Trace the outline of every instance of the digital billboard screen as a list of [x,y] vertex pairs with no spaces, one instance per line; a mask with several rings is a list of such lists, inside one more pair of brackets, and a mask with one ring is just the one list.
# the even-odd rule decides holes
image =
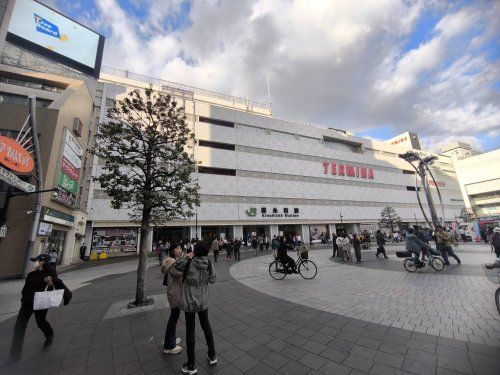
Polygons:
[[7,41],[31,50],[88,74],[98,77],[102,58],[102,52],[104,45],[104,37],[44,5],[32,0],[17,0],[15,4],[8,29]]

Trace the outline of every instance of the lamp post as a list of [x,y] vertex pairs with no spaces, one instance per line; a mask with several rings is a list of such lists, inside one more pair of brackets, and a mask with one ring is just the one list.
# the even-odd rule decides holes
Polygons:
[[[442,199],[438,185],[429,167],[437,158],[436,156],[422,156],[413,151],[409,151],[399,155],[399,157],[409,163],[414,169],[416,173],[415,184],[415,188],[418,202],[426,222],[432,226],[434,230],[438,225],[442,224],[438,218],[435,206],[429,185],[428,174],[432,179],[440,201],[442,216],[441,218],[443,222],[445,217],[444,212],[444,208]],[[418,179],[417,175],[420,179],[429,208],[431,220],[428,219],[422,204],[419,193]]]
[[343,223],[343,216],[341,212],[339,213],[340,219],[340,224],[343,232],[344,232]]

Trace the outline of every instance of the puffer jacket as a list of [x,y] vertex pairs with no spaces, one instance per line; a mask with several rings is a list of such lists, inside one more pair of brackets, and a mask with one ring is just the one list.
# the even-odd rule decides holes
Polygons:
[[178,307],[180,305],[181,297],[181,287],[182,273],[171,266],[177,261],[171,257],[167,257],[163,262],[161,268],[161,272],[164,274],[168,274],[167,298],[170,306],[172,308]]
[[[190,262],[186,277],[182,286],[181,287],[181,300],[180,307],[183,311],[192,312],[204,311],[208,308],[209,298],[209,292],[208,283],[215,283],[216,277],[216,273],[212,263],[206,256],[198,257],[194,256]],[[183,273],[188,263],[188,257],[177,259],[173,266],[179,272]]]
[[437,231],[435,237],[436,235],[436,245],[437,245],[439,249],[441,249],[452,246],[452,242],[451,237],[449,233],[444,231]]
[[420,252],[422,248],[427,246],[426,243],[421,240],[414,234],[407,234],[406,239],[406,250],[411,252],[414,253],[420,253]]

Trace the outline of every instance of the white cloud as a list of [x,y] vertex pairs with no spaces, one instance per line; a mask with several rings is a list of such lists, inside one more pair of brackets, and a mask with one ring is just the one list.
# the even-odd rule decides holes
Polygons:
[[[264,101],[267,97],[266,74],[270,77],[274,113],[281,117],[322,123],[357,131],[366,130],[380,126],[393,127],[395,134],[408,130],[418,132],[423,139],[473,137],[478,146],[480,136],[497,137],[500,126],[500,108],[498,90],[491,87],[500,80],[498,60],[492,62],[481,49],[499,38],[500,3],[479,2],[464,6],[437,1],[412,2],[395,0],[368,1],[361,4],[355,1],[259,0],[229,0],[195,1],[191,3],[188,26],[179,30],[170,30],[164,19],[180,14],[182,1],[146,0],[150,10],[144,21],[125,13],[116,0],[97,1],[99,16],[97,22],[111,32],[106,43],[105,64],[128,70]],[[406,51],[404,47],[414,31],[419,18],[433,10],[444,14],[426,40],[412,50]],[[440,142],[426,142],[430,147]]]

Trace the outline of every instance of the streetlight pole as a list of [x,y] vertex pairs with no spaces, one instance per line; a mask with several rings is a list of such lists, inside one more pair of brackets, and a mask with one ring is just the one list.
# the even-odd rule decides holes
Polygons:
[[344,232],[343,223],[342,218],[343,220],[343,216],[341,212],[340,211],[339,217],[340,215],[340,222],[343,233]]

